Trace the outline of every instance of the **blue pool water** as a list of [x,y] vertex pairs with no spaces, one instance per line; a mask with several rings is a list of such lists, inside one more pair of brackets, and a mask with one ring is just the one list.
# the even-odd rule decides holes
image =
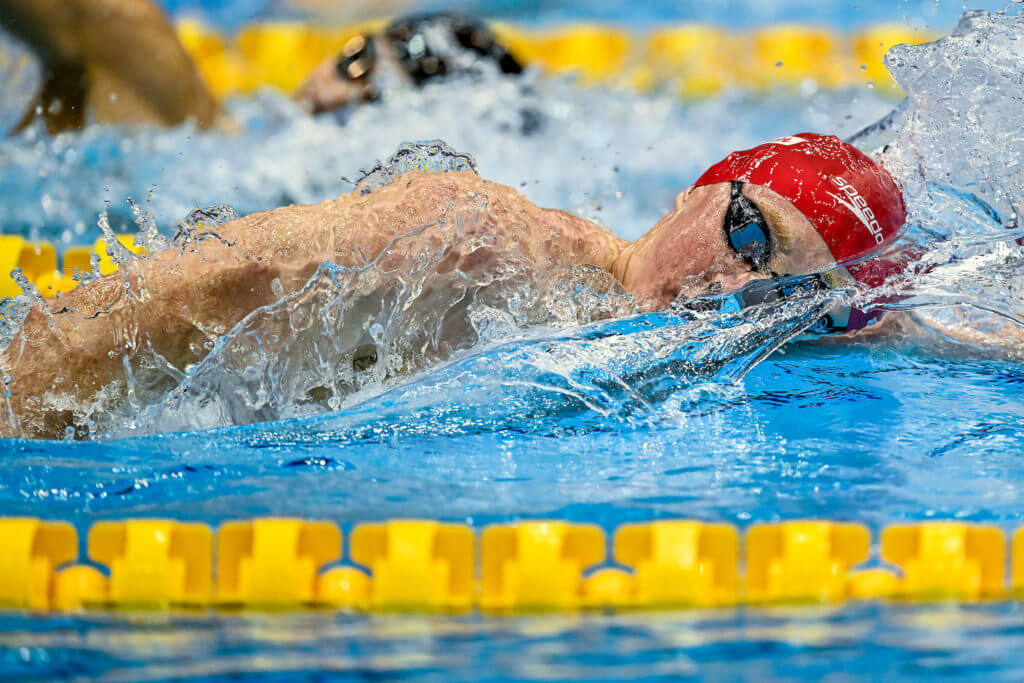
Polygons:
[[[265,514],[329,518],[343,525],[397,517],[430,517],[474,525],[544,516],[597,523],[610,530],[624,522],[687,516],[738,524],[807,517],[859,521],[876,530],[895,521],[943,518],[995,523],[1009,531],[1021,523],[1024,487],[1019,445],[1024,437],[1024,375],[1018,346],[994,348],[936,335],[847,345],[794,342],[766,352],[811,321],[819,301],[807,301],[753,325],[730,315],[692,318],[651,315],[581,324],[554,315],[542,325],[522,326],[493,314],[497,331],[443,363],[426,364],[412,376],[362,387],[343,405],[313,411],[292,403],[245,406],[225,387],[252,363],[286,387],[299,380],[265,358],[240,352],[251,335],[267,341],[272,330],[258,326],[229,335],[188,380],[193,403],[171,392],[119,408],[99,439],[81,442],[0,441],[0,513],[70,520],[82,535],[94,520],[160,516],[211,523]],[[351,187],[344,182],[407,139],[441,138],[476,157],[482,174],[516,186],[539,204],[569,208],[635,238],[661,215],[702,166],[730,149],[805,128],[852,134],[898,104],[871,89],[755,95],[735,93],[688,105],[669,97],[591,90],[535,77],[528,89],[502,82],[484,94],[463,85],[396,95],[347,119],[308,121],[281,98],[266,94],[230,104],[243,130],[233,137],[190,130],[122,132],[99,128],[47,141],[32,132],[0,142],[0,227],[67,245],[96,239],[95,217],[107,200],[114,224],[132,226],[125,199],[132,196],[164,232],[194,204],[229,203],[241,212],[334,195]],[[673,679],[689,676],[785,680],[840,672],[848,677],[1020,679],[1023,620],[1017,603],[981,605],[858,605],[827,609],[530,616],[499,618],[335,614],[0,616],[0,666],[10,678],[166,679],[186,676],[446,680]],[[914,220],[907,236],[934,266],[904,284],[906,301],[923,318],[941,320],[953,305],[991,325],[982,308],[1022,320],[1021,252],[1011,215],[1020,193],[1016,108],[1019,21],[1001,20],[936,48],[900,53],[895,66],[916,110],[887,150],[887,161],[906,186]],[[518,123],[531,110],[544,122],[538,134],[524,135]],[[969,196],[982,197],[1000,217],[994,218]]]
[[478,617],[354,616],[317,614],[211,618],[197,617],[111,616],[40,621],[17,616],[7,619],[0,640],[5,668],[10,675],[41,678],[74,677],[110,680],[172,680],[195,676],[211,680],[238,680],[241,671],[261,680],[354,680],[466,681],[637,680],[664,681],[690,679],[791,681],[835,676],[840,671],[843,679],[930,680],[965,678],[993,681],[1019,681],[1022,615],[1016,605],[978,606],[860,606],[844,608],[674,614],[649,613],[621,616],[539,616],[490,619]]
[[1015,362],[942,358],[908,349],[824,349],[802,345],[757,365],[739,388],[680,390],[646,415],[624,414],[597,415],[577,404],[557,401],[560,383],[531,391],[529,404],[515,404],[515,391],[507,389],[496,408],[441,391],[409,410],[406,396],[392,403],[391,394],[324,417],[203,432],[81,443],[6,442],[9,456],[0,461],[0,505],[10,514],[40,514],[74,521],[83,529],[94,519],[157,515],[215,523],[242,514],[326,517],[347,523],[398,517],[436,517],[479,524],[536,516],[597,522],[611,528],[619,523],[661,517],[693,517],[738,523],[816,516],[867,522],[876,528],[891,521],[937,517],[999,522],[1010,528],[1020,517],[1024,480],[1014,445],[1024,436],[1024,370]]

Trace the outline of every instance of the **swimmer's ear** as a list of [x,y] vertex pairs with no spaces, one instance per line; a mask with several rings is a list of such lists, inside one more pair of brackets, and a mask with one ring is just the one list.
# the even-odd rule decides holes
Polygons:
[[695,186],[691,186],[678,194],[675,200],[675,209],[678,210],[682,207],[684,203],[690,194],[695,188]]

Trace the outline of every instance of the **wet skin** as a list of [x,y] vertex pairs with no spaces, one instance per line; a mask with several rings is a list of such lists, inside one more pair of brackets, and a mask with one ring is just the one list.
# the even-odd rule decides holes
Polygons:
[[[179,371],[203,358],[209,345],[253,311],[301,288],[325,260],[347,267],[360,267],[380,257],[388,268],[408,267],[402,244],[391,241],[420,228],[420,238],[443,241],[450,232],[443,225],[459,224],[466,238],[484,236],[530,259],[541,271],[568,265],[593,265],[610,272],[646,311],[666,307],[677,295],[690,296],[736,288],[765,274],[756,271],[729,248],[722,226],[729,199],[729,183],[687,189],[677,197],[675,208],[636,243],[621,239],[603,227],[563,211],[539,208],[510,187],[486,181],[470,171],[435,174],[412,172],[366,195],[352,193],[314,205],[282,207],[228,222],[215,230],[219,236],[141,258],[127,273],[104,277],[33,309],[8,349],[0,357],[0,368],[11,377],[0,436],[57,437],[74,424],[73,405],[93,398],[100,389],[124,376],[124,357],[149,347]],[[743,192],[759,207],[769,224],[773,249],[770,269],[779,273],[810,273],[834,263],[828,248],[806,218],[785,199],[765,187],[746,185]],[[460,250],[457,246],[441,266],[471,273],[499,255],[489,248]]]

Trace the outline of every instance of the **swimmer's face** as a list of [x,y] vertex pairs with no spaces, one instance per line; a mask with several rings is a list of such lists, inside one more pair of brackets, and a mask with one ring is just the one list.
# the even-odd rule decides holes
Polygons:
[[637,296],[643,306],[651,309],[664,308],[677,297],[689,298],[711,293],[736,290],[752,280],[770,277],[772,272],[780,274],[803,274],[819,271],[835,263],[829,248],[810,222],[792,203],[767,187],[744,183],[741,192],[763,214],[768,230],[768,261],[762,270],[743,258],[730,246],[725,230],[726,215],[730,202],[730,183],[724,182],[711,185],[688,188],[677,197],[674,210],[634,244],[623,274],[624,285]]
[[395,59],[385,38],[366,35],[350,38],[339,54],[321,63],[293,95],[294,99],[310,113],[316,114],[371,100],[376,94],[373,87],[373,77],[382,71],[396,71],[393,64]]

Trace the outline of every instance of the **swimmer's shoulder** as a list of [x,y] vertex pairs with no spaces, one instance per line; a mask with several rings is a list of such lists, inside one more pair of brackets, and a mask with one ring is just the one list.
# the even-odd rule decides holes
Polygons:
[[472,171],[452,171],[440,173],[413,171],[401,175],[389,184],[362,195],[358,191],[339,197],[337,206],[341,212],[347,214],[393,212],[418,216],[425,222],[436,219],[436,214],[465,201],[468,205],[476,205],[489,218],[482,223],[514,230],[528,228],[542,237],[574,242],[573,252],[587,252],[621,248],[625,242],[606,229],[584,218],[560,209],[539,207],[513,187],[489,180]]
[[487,180],[472,170],[436,172],[414,170],[400,174],[389,183],[369,190],[357,189],[345,196],[379,197],[379,196],[418,190],[422,188],[437,189],[449,188],[453,192],[460,190],[482,191],[486,188],[497,188],[505,187]]
[[492,207],[535,206],[514,188],[487,179],[472,171],[457,171],[437,172],[411,171],[402,174],[386,185],[366,191],[359,189],[341,196],[335,201],[338,206],[402,204],[434,203],[440,201],[450,202],[459,199],[478,199]]

